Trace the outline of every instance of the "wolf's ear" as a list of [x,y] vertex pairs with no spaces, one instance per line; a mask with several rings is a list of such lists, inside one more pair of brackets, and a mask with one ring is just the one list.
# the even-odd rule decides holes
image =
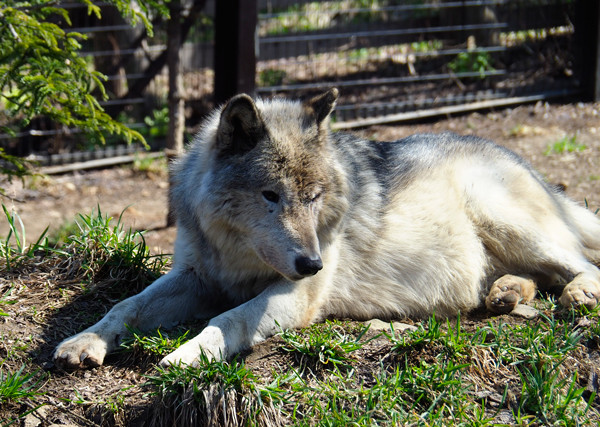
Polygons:
[[305,103],[305,107],[309,113],[311,115],[316,119],[317,125],[320,125],[329,115],[332,111],[334,107],[339,94],[338,88],[333,88],[326,92],[310,99]]
[[217,133],[216,146],[222,156],[228,155],[243,154],[253,149],[265,133],[265,127],[254,102],[251,97],[245,94],[240,94],[230,99],[222,110]]

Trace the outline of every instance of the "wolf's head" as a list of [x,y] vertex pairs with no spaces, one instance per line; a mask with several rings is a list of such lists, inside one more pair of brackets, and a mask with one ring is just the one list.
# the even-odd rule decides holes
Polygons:
[[[293,281],[315,274],[322,269],[321,244],[327,244],[332,231],[347,206],[338,200],[344,192],[345,180],[330,140],[328,118],[334,107],[338,94],[337,89],[332,89],[305,102],[282,100],[254,100],[246,95],[239,95],[231,99],[213,119],[214,129],[205,146],[203,156],[210,158],[208,169],[202,176],[200,218],[203,230],[213,245],[219,249],[223,258],[241,256],[249,257],[248,263],[258,264],[260,269],[274,270]],[[231,265],[239,265],[238,259]]]

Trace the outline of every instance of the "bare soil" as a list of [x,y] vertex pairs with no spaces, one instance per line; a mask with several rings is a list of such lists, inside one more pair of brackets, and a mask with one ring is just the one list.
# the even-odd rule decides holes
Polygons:
[[[130,354],[109,355],[103,366],[92,370],[67,373],[57,370],[51,362],[52,351],[58,342],[98,320],[116,302],[113,297],[103,294],[87,294],[78,287],[69,287],[65,276],[58,273],[63,267],[48,265],[32,266],[27,270],[0,273],[0,295],[11,287],[18,296],[17,304],[1,306],[10,316],[0,318],[0,358],[14,373],[24,358],[15,356],[15,347],[28,356],[30,363],[51,374],[41,390],[48,393],[40,399],[47,404],[23,423],[32,426],[57,424],[78,425],[146,425],[159,403],[140,392],[139,386],[146,381],[143,375],[154,373],[153,361]],[[434,132],[451,131],[461,134],[474,134],[492,139],[524,156],[552,183],[565,185],[568,196],[582,203],[586,200],[592,210],[600,208],[600,103],[558,105],[540,104],[442,119],[433,122],[396,126],[378,126],[360,131],[362,135],[383,140],[393,140],[418,132]],[[146,242],[154,253],[172,253],[176,229],[166,227],[168,185],[166,173],[135,172],[129,166],[53,177],[28,179],[25,183],[17,182],[0,184],[7,191],[1,202],[18,212],[25,226],[29,241],[34,240],[49,225],[51,233],[75,219],[78,213],[89,213],[98,207],[105,213],[117,218],[124,211],[123,224],[145,231]],[[275,338],[258,346],[245,356],[248,367],[259,377],[269,378],[274,367],[287,364]],[[388,351],[389,343],[374,340],[372,345],[364,350],[360,367],[367,375],[371,362],[375,364]],[[586,146],[582,151],[544,154],[547,149],[566,136],[575,136],[577,144]],[[463,328],[474,328],[490,319],[486,314],[476,313],[463,320]],[[23,414],[29,407],[0,406],[0,419],[13,414]],[[586,355],[588,362],[579,365],[582,380],[592,375],[591,359]],[[0,236],[6,236],[8,231],[6,219],[0,220]],[[113,412],[107,409],[112,404],[120,410]]]

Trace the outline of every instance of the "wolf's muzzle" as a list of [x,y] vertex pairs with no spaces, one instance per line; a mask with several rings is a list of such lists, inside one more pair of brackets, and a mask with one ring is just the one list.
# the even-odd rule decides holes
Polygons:
[[323,268],[323,264],[320,257],[313,258],[302,256],[298,256],[295,261],[295,266],[297,273],[303,276],[309,276],[314,275]]

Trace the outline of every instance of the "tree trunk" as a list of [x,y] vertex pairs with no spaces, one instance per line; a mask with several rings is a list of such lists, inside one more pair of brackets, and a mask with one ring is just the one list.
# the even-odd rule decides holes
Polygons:
[[[170,13],[170,19],[168,23],[167,34],[167,59],[169,79],[168,107],[169,109],[169,123],[167,139],[166,154],[169,163],[175,158],[183,152],[183,140],[185,124],[183,89],[183,81],[181,61],[181,48],[182,44],[181,23],[181,0],[172,0],[169,5]],[[172,226],[175,222],[174,214],[172,210],[171,203],[169,203],[169,211],[167,217],[167,226]]]

